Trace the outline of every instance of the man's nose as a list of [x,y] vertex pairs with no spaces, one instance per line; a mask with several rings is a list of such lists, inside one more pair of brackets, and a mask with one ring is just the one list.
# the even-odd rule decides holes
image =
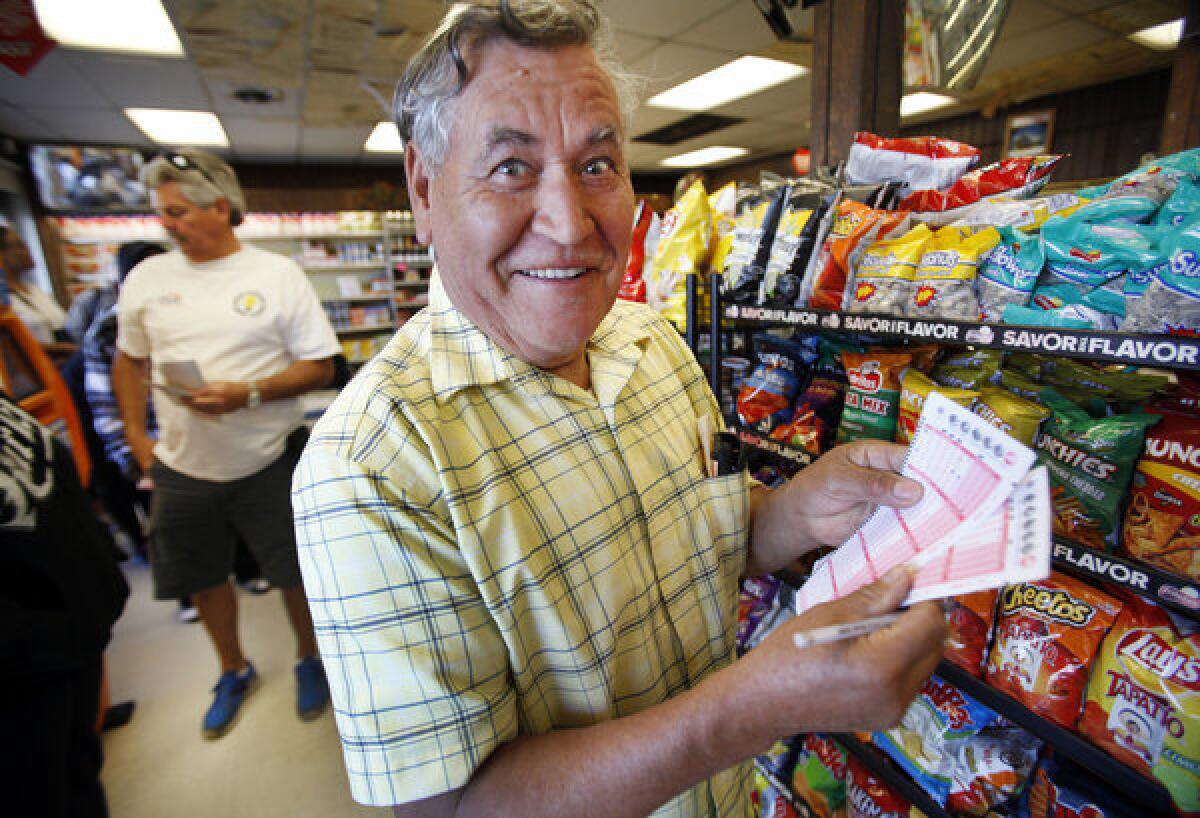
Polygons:
[[555,166],[544,171],[539,182],[533,226],[534,232],[563,246],[578,245],[595,230],[595,224],[589,212],[589,201],[580,179],[571,169]]

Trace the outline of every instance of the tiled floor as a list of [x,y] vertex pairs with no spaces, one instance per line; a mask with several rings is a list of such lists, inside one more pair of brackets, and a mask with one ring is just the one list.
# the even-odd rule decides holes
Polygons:
[[136,700],[136,709],[129,725],[104,733],[106,760],[103,776],[112,818],[310,818],[390,815],[390,810],[363,808],[350,800],[332,712],[308,724],[297,719],[294,712],[293,641],[277,591],[260,597],[239,592],[243,645],[260,674],[260,684],[247,701],[233,730],[217,741],[206,741],[199,728],[217,673],[215,658],[201,625],[180,625],[175,619],[175,603],[152,600],[148,569],[131,566],[125,571],[134,590],[107,654],[112,701]]

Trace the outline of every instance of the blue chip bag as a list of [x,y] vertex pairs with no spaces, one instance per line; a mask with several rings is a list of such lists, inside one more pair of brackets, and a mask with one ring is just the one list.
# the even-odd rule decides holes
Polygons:
[[790,421],[794,411],[793,402],[797,394],[809,377],[809,369],[818,360],[818,337],[810,336],[798,341],[787,340],[768,335],[758,335],[755,340],[758,362],[751,374],[744,381],[737,398],[737,415],[740,423],[767,432]]
[[1153,269],[1151,279],[1139,297],[1128,302],[1125,322],[1121,325],[1122,331],[1195,335],[1200,333],[1200,222],[1193,222],[1190,226],[1177,230],[1163,240],[1167,260]]
[[1200,181],[1183,181],[1177,187],[1174,193],[1163,205],[1154,219],[1154,224],[1170,228],[1177,228],[1182,227],[1200,219]]
[[1012,227],[1000,228],[1001,242],[994,249],[980,269],[977,278],[977,294],[980,305],[981,317],[984,322],[994,323],[1002,320],[1005,307],[1011,304],[1024,306],[1028,304],[1045,261],[1045,253],[1040,235],[1027,235]]

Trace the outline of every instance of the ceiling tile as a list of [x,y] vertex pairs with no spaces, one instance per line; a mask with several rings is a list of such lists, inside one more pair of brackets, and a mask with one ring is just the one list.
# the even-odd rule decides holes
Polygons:
[[1082,14],[1117,5],[1122,0],[1046,0],[1047,4],[1055,7],[1069,14]]
[[[648,0],[608,0],[601,6],[616,28],[654,37],[669,38],[689,29],[721,10],[733,4],[730,0]],[[740,4],[744,0],[736,0]]]
[[444,16],[446,8],[442,0],[381,0],[377,20],[379,26],[383,28],[392,28],[403,27],[413,31],[422,32],[432,31]]
[[257,86],[280,94],[280,99],[264,104],[244,103],[233,97],[233,92],[239,88],[256,85],[254,83],[218,77],[204,77],[203,80],[215,113],[223,116],[228,115],[258,117],[265,119],[294,119],[299,117],[301,112],[300,100],[301,94],[298,90],[273,88],[268,86]]
[[769,47],[778,40],[761,14],[751,1],[735,4],[672,38],[682,43],[736,51],[749,54]]
[[65,107],[75,106],[98,107],[106,104],[105,98],[98,94],[97,86],[89,82],[90,76],[80,73],[64,49],[53,49],[26,77],[16,77],[4,69],[4,82],[0,84],[0,101],[16,104],[38,104]]
[[672,43],[665,43],[635,63],[630,67],[647,78],[646,95],[650,96],[714,69],[736,58],[737,53]]
[[58,131],[49,124],[40,120],[24,109],[2,104],[0,104],[0,133],[18,139],[29,141],[61,141],[67,139],[67,135]]
[[999,71],[1055,54],[1063,54],[1112,38],[1111,34],[1095,26],[1077,19],[1069,19],[1026,34],[998,41],[987,62],[985,72]]
[[661,128],[691,116],[691,112],[654,108],[642,106],[635,112],[630,133],[636,136]]
[[807,75],[713,109],[712,113],[746,118],[767,117],[802,110],[807,114],[811,107],[811,81]]
[[251,117],[222,116],[221,120],[228,136],[233,150],[239,157],[244,158],[250,155],[261,156],[277,152],[285,156],[295,156],[299,146],[299,136],[300,128],[298,120],[259,119]]
[[371,131],[372,126],[338,127],[330,127],[306,125],[301,128],[300,141],[300,156],[306,158],[353,160],[358,158],[364,144]]
[[79,72],[86,75],[115,106],[122,107],[172,108],[187,110],[210,110],[210,101],[195,66],[189,60],[121,56],[75,52],[71,57]]
[[1063,12],[1054,8],[1039,0],[1015,0],[1010,8],[1000,33],[1001,40],[1036,30],[1044,26],[1063,20],[1065,16]]
[[623,63],[629,65],[648,55],[652,50],[662,44],[662,40],[622,31],[617,31],[614,36],[618,55]]
[[55,108],[32,106],[27,106],[24,110],[36,119],[46,123],[70,140],[90,144],[111,144],[150,147],[154,144],[121,112],[110,109]]

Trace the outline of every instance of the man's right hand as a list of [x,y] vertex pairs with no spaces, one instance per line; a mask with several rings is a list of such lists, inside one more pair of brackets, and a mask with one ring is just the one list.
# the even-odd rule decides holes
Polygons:
[[852,622],[896,611],[912,586],[908,569],[897,569],[878,581],[844,598],[815,607],[780,627],[741,660],[743,676],[755,691],[746,703],[756,711],[752,716],[768,735],[778,738],[801,732],[839,732],[884,729],[895,725],[941,659],[947,629],[941,605],[935,602],[920,603],[905,611],[894,624],[859,638],[801,649],[794,645],[795,633],[842,622]]
[[155,441],[147,435],[135,436],[130,435],[128,441],[134,457],[140,469],[143,476],[148,475],[151,467],[155,460],[154,451]]

